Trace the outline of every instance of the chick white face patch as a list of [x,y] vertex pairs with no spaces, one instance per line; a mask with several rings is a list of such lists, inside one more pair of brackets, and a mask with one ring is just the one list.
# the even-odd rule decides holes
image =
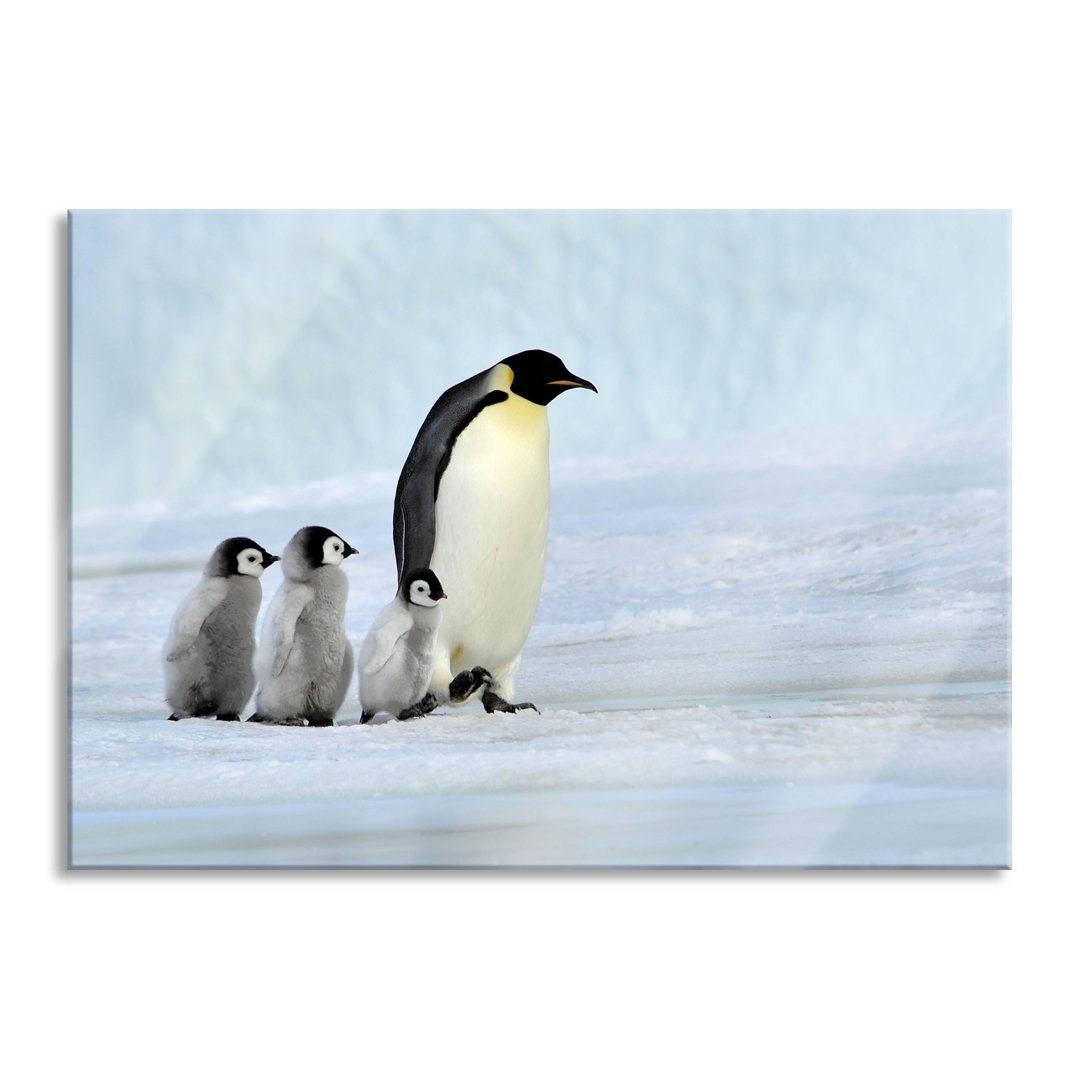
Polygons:
[[335,566],[340,565],[346,556],[346,546],[343,540],[335,535],[332,535],[324,541],[323,548],[323,565],[330,565]]
[[261,577],[264,569],[261,552],[254,548],[244,548],[237,556],[237,573],[255,577]]
[[411,603],[426,606],[433,607],[439,602],[432,598],[429,583],[423,580],[417,580],[412,583],[409,592],[409,599]]

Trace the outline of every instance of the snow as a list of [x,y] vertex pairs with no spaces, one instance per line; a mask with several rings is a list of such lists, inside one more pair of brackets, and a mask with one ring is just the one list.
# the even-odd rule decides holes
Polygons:
[[[540,712],[487,716],[478,706],[360,727],[355,681],[334,729],[279,729],[204,720],[166,722],[158,655],[170,615],[219,539],[243,531],[275,552],[302,524],[326,523],[360,550],[344,564],[351,586],[347,626],[355,646],[395,588],[390,524],[394,474],[375,471],[304,486],[267,487],[232,498],[178,498],[74,515],[72,555],[71,849],[73,865],[1005,865],[1009,863],[1009,566],[1008,449],[1002,419],[903,418],[891,427],[789,430],[784,439],[728,434],[555,459],[547,574],[541,604],[517,680],[517,697],[537,702]],[[281,572],[276,565],[264,575],[264,611]]]

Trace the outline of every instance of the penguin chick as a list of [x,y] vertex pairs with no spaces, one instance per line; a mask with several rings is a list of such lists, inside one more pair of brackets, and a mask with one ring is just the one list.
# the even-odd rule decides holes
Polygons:
[[376,618],[361,648],[358,663],[362,711],[361,723],[366,723],[378,712],[388,712],[402,720],[421,715],[434,708],[436,701],[427,694],[431,676],[436,637],[441,618],[440,602],[446,595],[437,576],[428,568],[411,572],[402,583],[395,598]]
[[482,688],[482,701],[487,712],[535,708],[530,702],[513,703],[514,677],[538,606],[545,563],[550,499],[548,404],[572,388],[596,389],[592,383],[569,372],[561,359],[543,350],[529,350],[509,357],[444,392],[424,419],[400,475],[395,498],[393,533],[400,583],[416,568],[431,568],[448,592],[436,641],[430,691],[437,701],[458,705]]
[[323,526],[308,526],[298,531],[285,547],[281,562],[285,579],[279,588],[264,619],[256,661],[258,683],[255,714],[249,718],[254,722],[300,726],[331,726],[347,692],[352,673],[353,651],[345,631],[345,609],[349,585],[340,563],[357,550]]
[[237,721],[256,684],[252,664],[255,648],[255,624],[262,597],[261,576],[266,568],[280,560],[248,537],[232,537],[219,544],[204,567],[202,579],[177,608],[162,655],[166,690],[165,697],[173,712],[169,719],[212,716],[224,721]]

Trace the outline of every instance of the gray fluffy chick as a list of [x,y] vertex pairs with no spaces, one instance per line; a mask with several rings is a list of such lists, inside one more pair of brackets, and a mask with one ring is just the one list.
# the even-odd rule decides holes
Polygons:
[[248,537],[232,537],[218,545],[204,568],[202,579],[177,608],[163,652],[166,699],[173,712],[169,719],[214,716],[223,721],[237,721],[256,685],[252,663],[255,650],[255,624],[262,597],[261,576],[264,570],[279,559]]

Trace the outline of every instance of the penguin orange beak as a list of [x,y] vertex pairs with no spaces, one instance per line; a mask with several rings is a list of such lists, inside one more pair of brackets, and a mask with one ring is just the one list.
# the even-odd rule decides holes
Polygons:
[[572,388],[586,388],[598,393],[596,387],[590,382],[576,376],[572,376],[567,379],[550,380],[546,385]]

